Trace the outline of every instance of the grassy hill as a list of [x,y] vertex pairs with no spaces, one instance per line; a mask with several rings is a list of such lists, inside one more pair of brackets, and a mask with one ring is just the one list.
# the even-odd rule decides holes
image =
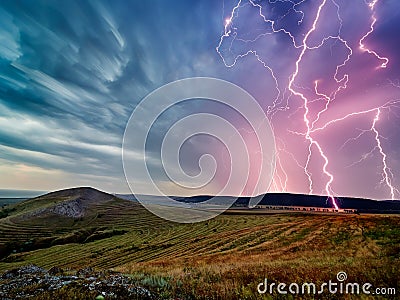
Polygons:
[[[376,286],[398,288],[400,263],[400,217],[396,215],[315,215],[296,213],[257,215],[223,214],[214,219],[194,224],[179,224],[166,221],[151,214],[136,202],[124,200],[90,188],[80,188],[52,193],[20,203],[7,217],[0,219],[0,272],[32,263],[48,269],[52,267],[79,269],[85,267],[92,267],[99,270],[112,269],[129,274],[151,290],[156,291],[161,298],[202,299],[260,299],[257,293],[257,284],[267,277],[276,282],[302,282],[306,281],[323,282],[334,278],[339,271],[345,271],[352,281],[370,282]],[[74,210],[80,209],[78,214],[71,214],[68,209]],[[322,296],[318,299],[336,299],[331,296]]]
[[14,215],[28,216],[33,215],[37,215],[41,216],[50,213],[61,215],[66,215],[67,211],[63,213],[61,209],[57,212],[57,208],[68,207],[69,204],[78,203],[83,214],[85,214],[84,210],[86,210],[88,214],[93,212],[93,210],[97,204],[105,203],[116,197],[89,187],[85,187],[83,188],[77,188],[69,189],[53,192],[20,202],[12,207],[15,209]]
[[7,213],[0,219],[0,258],[5,258],[10,254],[50,247],[56,245],[72,243],[83,243],[115,235],[124,234],[126,230],[120,228],[131,228],[131,222],[125,222],[118,227],[118,221],[115,225],[113,220],[119,220],[126,212],[131,216],[146,211],[139,205],[129,201],[120,199],[112,195],[89,188],[75,188],[51,193],[21,202],[15,205],[6,208]]

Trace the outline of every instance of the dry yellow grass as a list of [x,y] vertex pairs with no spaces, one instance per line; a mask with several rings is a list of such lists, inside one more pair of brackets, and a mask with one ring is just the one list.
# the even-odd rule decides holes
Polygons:
[[[175,295],[186,294],[189,298],[194,294],[200,299],[261,299],[257,291],[257,284],[266,278],[275,282],[311,282],[320,283],[335,279],[338,272],[345,271],[349,276],[349,281],[358,282],[369,282],[377,286],[398,288],[400,276],[400,268],[398,245],[400,241],[399,216],[380,216],[302,215],[269,215],[267,224],[224,232],[195,243],[190,242],[186,244],[186,249],[198,249],[200,243],[204,250],[193,255],[186,255],[175,258],[172,254],[149,261],[128,263],[115,269],[134,274],[140,273],[174,279]],[[322,295],[317,299],[337,299],[331,295]],[[221,246],[217,241],[224,241]],[[214,245],[211,249],[208,245]]]

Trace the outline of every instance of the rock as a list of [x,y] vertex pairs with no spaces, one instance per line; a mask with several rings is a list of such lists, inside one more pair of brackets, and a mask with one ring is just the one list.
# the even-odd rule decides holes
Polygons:
[[48,271],[40,267],[33,265],[13,269],[4,273],[0,278],[0,299],[16,299],[35,298],[40,294],[51,298],[54,292],[62,289],[77,288],[82,294],[82,298],[86,298],[94,292],[98,295],[95,299],[137,299],[150,300],[155,298],[150,291],[140,286],[131,278],[120,273],[108,271],[100,272],[95,272],[90,268],[86,268],[78,271],[73,275],[64,275],[62,269],[57,267],[53,267]]
[[46,273],[48,272],[44,269],[35,265],[29,265],[27,266],[26,266],[10,270],[2,274],[1,278],[3,279],[7,279],[27,274],[41,274]]
[[80,198],[72,200],[62,202],[49,209],[49,211],[56,214],[74,218],[79,218],[84,216],[85,212],[82,202]]
[[88,277],[93,273],[93,269],[90,267],[86,267],[88,268],[81,269],[77,271],[77,275],[79,276],[83,276]]
[[51,275],[59,275],[64,273],[63,269],[59,268],[59,267],[54,266],[48,270],[48,273]]

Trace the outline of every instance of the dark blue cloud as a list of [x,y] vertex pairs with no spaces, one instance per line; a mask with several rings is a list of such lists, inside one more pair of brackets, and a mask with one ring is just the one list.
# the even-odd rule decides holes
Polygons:
[[2,121],[6,126],[0,127],[1,157],[12,163],[22,163],[48,169],[57,169],[76,174],[82,173],[122,177],[121,157],[119,151],[126,122],[135,106],[150,91],[170,81],[191,76],[216,76],[224,70],[215,51],[215,46],[221,30],[221,5],[211,1],[175,1],[172,5],[165,1],[101,1],[38,1],[5,1],[0,4],[0,100]]

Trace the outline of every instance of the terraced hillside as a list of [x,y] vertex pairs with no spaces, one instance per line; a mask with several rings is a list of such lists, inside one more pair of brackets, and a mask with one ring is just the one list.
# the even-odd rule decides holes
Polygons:
[[[0,220],[0,243],[2,258],[0,264],[0,272],[16,267],[32,263],[48,269],[54,266],[77,269],[90,266],[96,269],[113,269],[127,273],[149,285],[167,298],[180,296],[184,299],[258,299],[256,285],[266,277],[278,282],[305,281],[323,282],[334,278],[339,271],[345,271],[352,280],[370,282],[377,286],[398,287],[400,275],[400,217],[377,215],[333,215],[289,214],[245,215],[232,212],[220,216],[212,220],[194,224],[177,224],[163,220],[149,213],[137,203],[120,199],[92,189],[83,188],[55,193],[24,202],[16,206],[9,216]],[[71,215],[69,209],[79,212]]]

